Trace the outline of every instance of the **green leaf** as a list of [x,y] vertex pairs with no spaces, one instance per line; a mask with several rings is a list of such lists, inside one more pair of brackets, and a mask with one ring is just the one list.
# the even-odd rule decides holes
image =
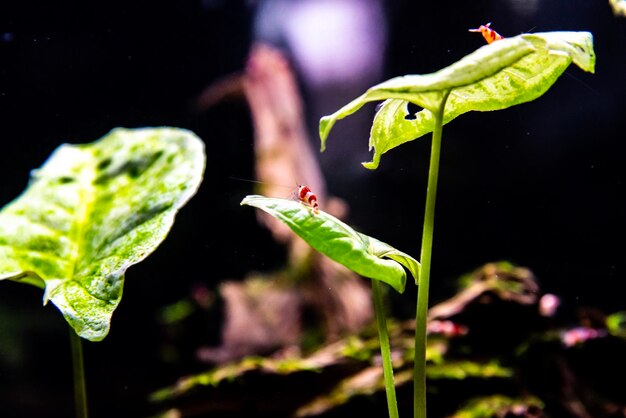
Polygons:
[[121,300],[124,277],[127,268],[148,256],[163,240],[172,226],[176,212],[194,195],[202,179],[205,161],[203,144],[192,132],[171,128],[130,130],[117,129],[92,144],[60,146],[40,169],[33,171],[30,183],[25,192],[0,212],[0,280],[9,279],[34,285],[44,289],[44,304],[49,300],[57,306],[69,323],[81,337],[94,341],[102,340],[109,331],[111,315]]
[[626,0],[609,0],[609,2],[612,8],[614,16],[619,16],[626,17]]
[[[367,102],[385,100],[375,117],[371,132],[369,146],[375,149],[373,160],[363,166],[372,169],[377,168],[382,154],[404,143],[420,137],[432,131],[434,127],[434,113],[446,92],[451,91],[446,103],[443,122],[447,123],[462,114],[471,111],[490,111],[503,109],[538,98],[546,92],[572,62],[585,71],[594,72],[595,60],[592,35],[588,32],[548,32],[533,34],[525,34],[497,41],[482,47],[446,68],[428,75],[411,75],[394,78],[371,88],[364,94],[329,116],[324,117],[320,122],[320,132],[323,152],[327,137],[335,122],[355,112]],[[408,119],[407,102],[415,103],[424,109]]]
[[406,273],[402,266],[406,267],[411,273],[417,282],[419,271],[419,263],[409,255],[395,249],[387,244],[356,231],[336,218],[322,211],[316,213],[310,208],[296,201],[252,195],[244,198],[241,204],[256,207],[264,211],[288,225],[293,231],[316,250],[357,273],[365,277],[385,282],[401,293],[405,290]]

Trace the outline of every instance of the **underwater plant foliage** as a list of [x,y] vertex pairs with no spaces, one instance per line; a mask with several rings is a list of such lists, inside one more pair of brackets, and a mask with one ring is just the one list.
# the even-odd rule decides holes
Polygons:
[[0,278],[30,284],[44,289],[44,304],[51,300],[79,336],[92,341],[101,341],[109,332],[111,316],[121,300],[126,269],[147,257],[163,240],[172,226],[176,213],[196,192],[201,182],[205,165],[204,143],[190,131],[173,128],[146,128],[142,129],[115,129],[99,140],[89,144],[60,146],[40,169],[33,170],[28,188],[16,199],[0,210]]
[[[524,34],[500,40],[484,46],[447,67],[431,74],[402,76],[391,79],[375,86],[331,115],[322,118],[320,122],[321,150],[325,150],[327,138],[335,122],[355,112],[368,102],[385,100],[376,115],[370,133],[369,147],[374,149],[373,161],[362,164],[369,169],[378,168],[382,154],[404,143],[418,138],[433,131],[436,119],[435,113],[444,95],[449,92],[443,115],[443,125],[462,114],[471,111],[494,111],[531,101],[541,96],[551,87],[570,64],[574,63],[585,71],[594,73],[595,67],[595,56],[592,33],[558,31],[532,34]],[[419,105],[424,109],[413,115],[406,109],[409,102]]]
[[338,219],[322,211],[315,212],[310,208],[299,202],[287,199],[271,198],[255,195],[245,197],[241,204],[257,207],[285,223],[314,249],[363,276],[387,283],[400,293],[404,292],[406,281],[406,273],[403,266],[407,268],[417,282],[419,273],[419,262],[407,254],[400,251],[383,242],[358,232]]

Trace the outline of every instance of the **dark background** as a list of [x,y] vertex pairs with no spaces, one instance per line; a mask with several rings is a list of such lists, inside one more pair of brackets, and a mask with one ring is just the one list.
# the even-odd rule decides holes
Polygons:
[[[162,361],[159,308],[186,296],[194,285],[203,283],[214,289],[222,278],[240,278],[250,270],[267,270],[280,266],[283,252],[255,222],[253,211],[239,206],[241,198],[252,191],[252,186],[228,177],[253,178],[252,131],[244,98],[229,100],[205,112],[197,112],[192,104],[205,87],[221,77],[242,70],[251,41],[255,2],[191,0],[166,2],[23,2],[18,6],[0,5],[0,204],[8,203],[26,187],[30,170],[41,165],[58,144],[92,142],[115,127],[176,126],[191,129],[206,142],[208,159],[204,182],[198,195],[182,210],[169,237],[151,257],[128,271],[124,298],[113,318],[111,333],[102,343],[84,343],[92,417],[150,415],[146,395],[184,373],[202,370],[201,365],[176,368]],[[434,246],[432,300],[437,301],[453,293],[453,278],[486,262],[505,259],[533,269],[545,291],[559,293],[570,306],[594,305],[608,312],[624,309],[623,297],[625,212],[624,129],[626,125],[626,18],[613,17],[607,0],[543,0],[534,13],[521,14],[514,1],[418,2],[397,0],[386,3],[389,29],[384,78],[411,73],[429,73],[450,64],[483,44],[483,38],[465,31],[491,20],[502,35],[555,30],[587,30],[594,33],[598,67],[592,76],[572,66],[543,98],[501,112],[465,114],[445,127]],[[4,417],[59,417],[72,415],[71,363],[65,321],[52,305],[42,308],[40,290],[7,281],[0,286],[0,414]],[[418,257],[430,140],[422,138],[384,156],[379,170],[371,172],[324,166],[330,192],[347,200],[351,207],[350,221],[362,231]],[[198,343],[210,344],[220,326],[197,330]],[[395,300],[399,314],[412,310],[412,288],[405,298]]]

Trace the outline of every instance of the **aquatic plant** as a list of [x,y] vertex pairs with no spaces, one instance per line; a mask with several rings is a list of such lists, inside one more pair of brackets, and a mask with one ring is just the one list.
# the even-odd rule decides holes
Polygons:
[[205,163],[204,144],[192,132],[171,128],[150,129],[116,129],[98,141],[89,144],[60,146],[42,167],[32,172],[30,183],[24,193],[0,211],[0,280],[10,280],[42,288],[44,304],[51,302],[58,308],[71,328],[70,332],[73,358],[77,417],[87,417],[87,407],[80,337],[92,341],[102,341],[109,332],[112,314],[121,301],[126,269],[147,257],[163,241],[173,224],[176,213],[196,192],[201,182]]
[[[359,97],[320,121],[321,150],[325,149],[328,136],[335,122],[355,112],[368,102],[384,100],[373,121],[369,143],[374,152],[372,161],[362,164],[369,169],[377,169],[383,154],[402,144],[432,132],[432,140],[420,259],[419,261],[373,238],[361,234],[321,210],[317,211],[299,202],[255,196],[247,196],[241,204],[254,206],[281,220],[317,250],[365,277],[371,278],[380,338],[389,412],[390,418],[398,416],[386,327],[384,322],[379,281],[385,282],[401,293],[404,289],[403,266],[412,273],[418,285],[416,316],[414,372],[414,417],[426,418],[426,327],[435,209],[443,126],[462,114],[471,111],[488,111],[499,110],[537,99],[549,89],[572,62],[588,73],[595,69],[595,57],[592,34],[588,32],[547,32],[521,35],[498,40],[482,47],[449,66],[431,74],[397,77],[372,87]],[[418,105],[422,110],[412,111],[409,104]]]

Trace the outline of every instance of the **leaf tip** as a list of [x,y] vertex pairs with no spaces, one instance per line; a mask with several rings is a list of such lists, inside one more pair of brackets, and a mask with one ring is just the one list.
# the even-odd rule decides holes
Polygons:
[[380,161],[380,155],[375,151],[374,156],[371,162],[363,162],[361,163],[363,167],[370,170],[374,170],[378,168]]
[[324,153],[326,146],[326,140],[334,124],[334,119],[330,116],[325,116],[320,119],[319,128],[319,132],[321,140],[321,144],[320,151]]
[[257,195],[248,195],[244,197],[244,198],[240,203],[241,206],[247,205],[248,206],[258,207],[258,199],[263,198],[263,196]]
[[593,49],[594,41],[594,37],[592,32],[587,31],[586,33],[585,31],[585,40],[586,46],[589,51],[590,56],[592,64],[595,65],[595,61],[596,57],[594,47]]
[[44,305],[45,306],[51,300],[52,294],[58,287],[62,285],[63,281],[64,280],[58,279],[49,279],[44,282],[43,306]]
[[371,162],[363,162],[361,163],[364,168],[372,170],[376,169],[378,166],[378,164],[373,161],[369,161]]
[[573,44],[575,53],[572,58],[577,65],[584,71],[594,74],[595,72],[596,56],[593,44],[594,41],[592,32],[579,32],[581,41]]
[[391,285],[391,286],[394,290],[400,294],[403,294],[406,288],[406,277],[398,283],[394,285]]

